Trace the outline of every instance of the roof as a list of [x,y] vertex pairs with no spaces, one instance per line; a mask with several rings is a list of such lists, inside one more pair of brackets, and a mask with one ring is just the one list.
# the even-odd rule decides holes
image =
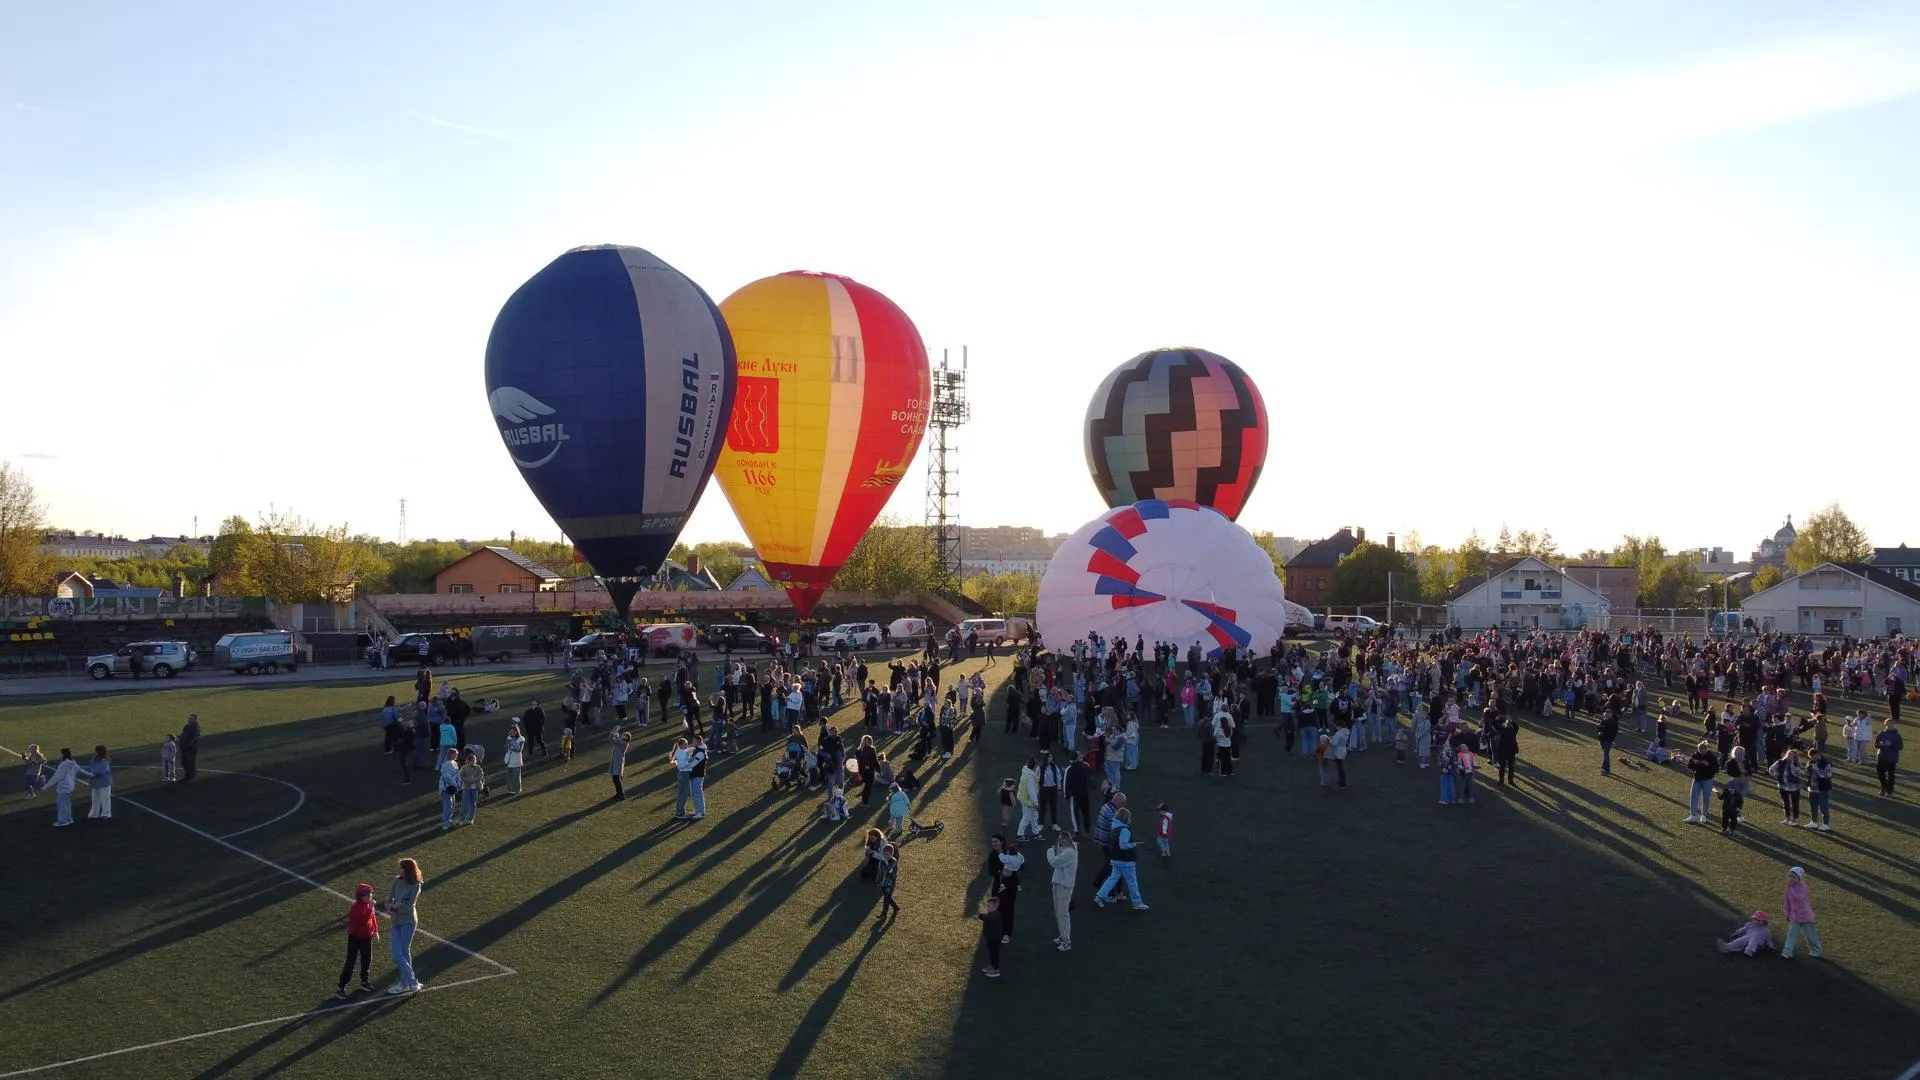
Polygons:
[[1920,584],[1902,580],[1882,568],[1865,563],[1836,563],[1835,565],[1860,575],[1867,580],[1893,591],[1909,599],[1920,601]]
[[[1826,567],[1832,567],[1852,574],[1913,601],[1920,602],[1920,583],[1903,581],[1882,568],[1859,562],[1837,563],[1829,562],[1812,569],[1816,570]],[[1743,608],[1749,602],[1793,582],[1800,575],[1792,575],[1765,589],[1759,590],[1741,602]]]
[[1920,565],[1920,549],[1911,548],[1904,543],[1896,547],[1877,547],[1867,562],[1876,566],[1911,566]]
[[1341,559],[1355,550],[1361,544],[1350,528],[1344,527],[1333,535],[1308,545],[1284,564],[1288,568],[1330,568],[1338,565]]
[[1487,576],[1478,574],[1470,574],[1460,580],[1446,598],[1450,601],[1458,600],[1483,584],[1488,580]]
[[535,563],[525,556],[505,546],[489,545],[479,550],[491,551],[543,581],[557,580],[562,576]]

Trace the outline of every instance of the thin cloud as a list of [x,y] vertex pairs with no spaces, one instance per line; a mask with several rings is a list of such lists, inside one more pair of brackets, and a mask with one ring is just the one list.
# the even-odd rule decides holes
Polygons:
[[23,453],[18,456],[24,459],[50,461],[59,460],[58,454],[32,452],[34,453]]
[[28,112],[39,113],[46,112],[44,108],[25,101],[16,100],[12,104],[13,110],[17,112]]
[[503,131],[472,126],[414,111],[407,113],[412,118],[433,125],[469,135],[494,139],[518,144],[521,140]]

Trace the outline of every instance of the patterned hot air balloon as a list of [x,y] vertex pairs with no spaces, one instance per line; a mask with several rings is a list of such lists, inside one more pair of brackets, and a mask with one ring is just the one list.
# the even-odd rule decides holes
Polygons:
[[732,408],[736,382],[734,345],[719,311],[700,287],[646,250],[609,245],[574,249],[561,255],[512,294],[495,321],[484,358],[487,395],[509,453],[537,498],[605,582],[623,618],[641,579],[658,571],[710,477]]
[[925,429],[931,374],[923,342],[909,318],[881,293],[838,275],[793,272],[756,280],[725,299],[720,305],[738,351],[739,398],[717,468],[720,484],[772,581],[805,617],[884,506],[917,451]]
[[1269,441],[1267,414],[1259,390],[1236,363],[1198,348],[1169,348],[1145,352],[1121,365],[1103,381],[1089,405],[1084,426],[1087,463],[1100,493],[1110,507],[1151,498],[1193,500],[1237,519],[1259,476]]
[[1282,636],[1290,614],[1271,559],[1247,531],[1216,510],[1190,500],[1147,500],[1113,509],[1078,529],[1057,549],[1039,585],[1036,617],[1043,639],[1060,650],[1094,632],[1105,638],[1171,643],[1182,652],[1195,643],[1210,657],[1218,657],[1229,647],[1256,654],[1265,652]]

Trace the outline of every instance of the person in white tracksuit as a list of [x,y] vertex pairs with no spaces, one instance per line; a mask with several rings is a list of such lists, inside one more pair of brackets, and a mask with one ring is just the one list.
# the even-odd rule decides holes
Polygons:
[[60,759],[56,765],[48,782],[49,786],[53,787],[56,795],[56,827],[73,825],[71,801],[77,777],[80,772],[80,765],[72,757],[70,749],[63,747],[60,751]]
[[1037,760],[1030,757],[1021,772],[1016,791],[1016,799],[1020,807],[1020,817],[1016,832],[1016,839],[1024,840],[1030,837],[1037,839],[1042,835],[1039,817],[1039,777]]

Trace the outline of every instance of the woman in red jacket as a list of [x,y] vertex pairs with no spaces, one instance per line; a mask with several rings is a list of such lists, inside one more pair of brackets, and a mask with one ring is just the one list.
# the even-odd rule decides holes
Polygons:
[[348,918],[346,959],[340,973],[336,996],[343,999],[349,996],[347,985],[357,957],[360,970],[360,992],[372,992],[369,980],[369,970],[373,940],[377,940],[378,930],[376,910],[372,899],[373,891],[369,884],[361,883],[356,888],[355,899],[350,909]]

